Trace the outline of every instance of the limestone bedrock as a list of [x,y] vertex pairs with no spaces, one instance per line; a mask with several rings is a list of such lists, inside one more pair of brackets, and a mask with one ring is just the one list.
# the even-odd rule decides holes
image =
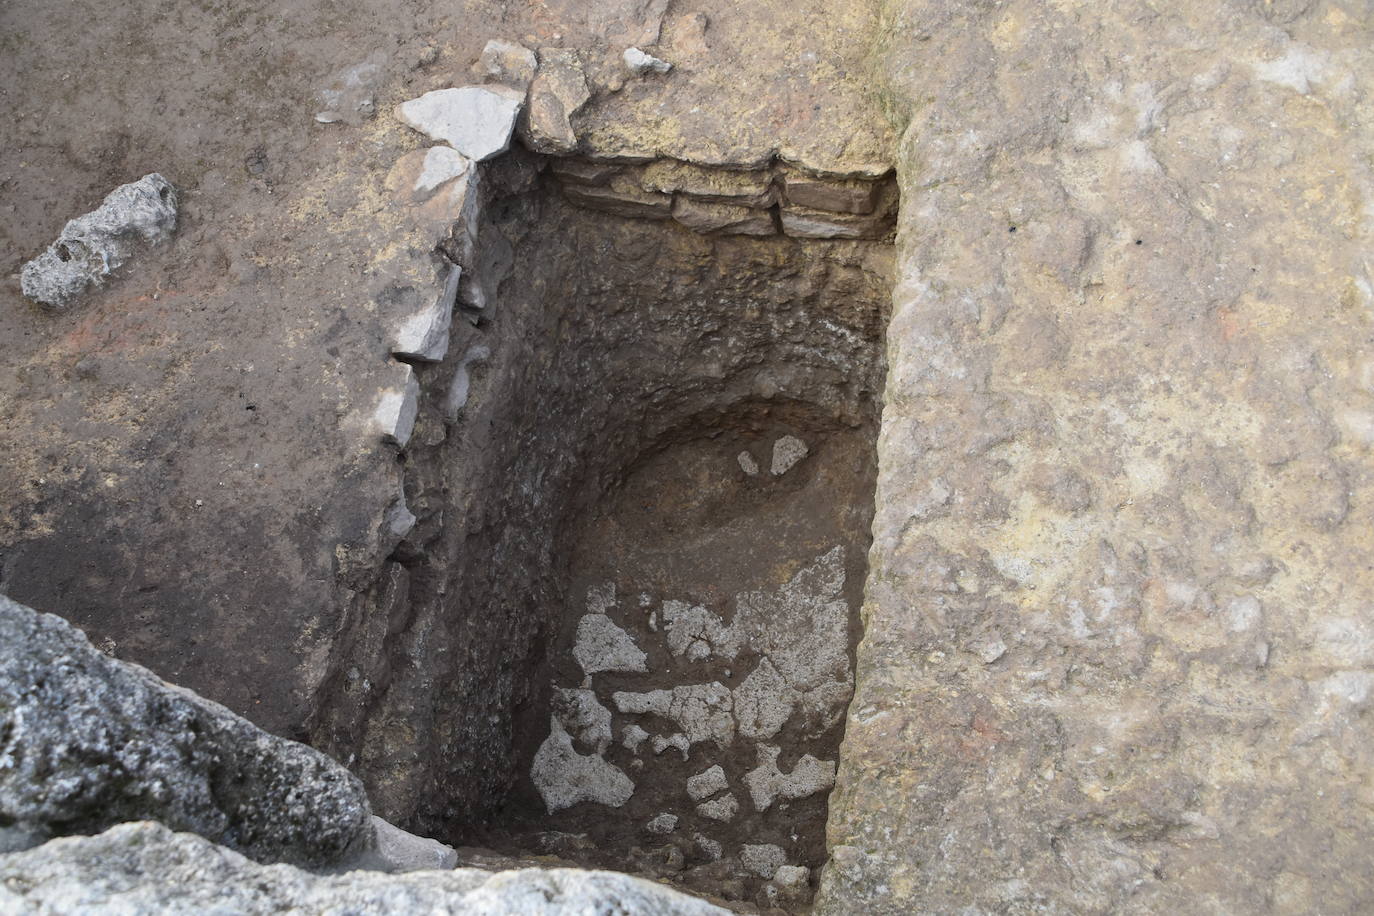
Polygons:
[[1353,3],[1165,4],[1120,0],[1087,5],[889,0],[879,66],[893,110],[905,120],[898,172],[903,194],[865,630],[830,815],[831,856],[817,901],[820,912],[1367,912],[1374,903],[1368,853],[1374,841],[1374,739],[1368,727],[1374,670],[1374,459],[1343,416],[1374,409],[1374,393],[1361,381],[1374,320],[1374,208],[1371,7]]

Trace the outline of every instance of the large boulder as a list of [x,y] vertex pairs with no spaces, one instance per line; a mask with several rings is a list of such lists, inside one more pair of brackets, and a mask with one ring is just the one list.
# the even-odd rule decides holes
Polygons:
[[94,649],[83,634],[56,616],[38,613],[0,595],[0,852],[31,846],[53,836],[96,833],[121,822],[154,818],[175,830],[194,832],[261,862],[287,862],[308,867],[330,866],[367,852],[375,840],[368,802],[361,781],[328,757],[301,744],[269,735],[221,706],[161,680],[142,667],[115,660]]
[[7,913],[230,913],[242,916],[287,912],[302,915],[331,913],[368,914],[435,913],[607,916],[614,914],[655,914],[659,916],[721,916],[727,911],[645,880],[618,873],[562,869],[527,869],[494,873],[470,868],[391,875],[360,871],[323,877],[285,864],[262,866],[193,834],[176,833],[159,824],[144,822],[121,825],[95,837],[57,839],[33,850],[0,857],[0,911]]

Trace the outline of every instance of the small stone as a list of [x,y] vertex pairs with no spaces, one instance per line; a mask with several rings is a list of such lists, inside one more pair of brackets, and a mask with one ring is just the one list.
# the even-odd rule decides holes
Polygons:
[[732,820],[738,812],[738,802],[733,794],[728,794],[718,798],[696,805],[696,811],[698,815],[714,820],[725,822]]
[[669,813],[661,813],[652,819],[646,824],[645,829],[652,834],[665,835],[672,833],[676,829],[679,819],[676,815]]
[[176,189],[161,174],[151,173],[136,181],[120,186],[109,193],[97,209],[67,222],[57,239],[43,252],[22,266],[20,276],[22,293],[32,301],[60,310],[91,285],[100,285],[111,272],[124,264],[133,254],[138,244],[157,245],[169,238],[177,227],[178,197]]
[[749,451],[741,451],[737,457],[738,464],[743,472],[749,476],[756,476],[760,473],[760,468],[757,462]]
[[702,834],[694,834],[693,840],[698,849],[706,856],[713,861],[719,860],[724,852],[721,843]]
[[699,801],[728,788],[728,783],[725,772],[720,765],[715,765],[701,773],[688,778],[686,782],[687,793],[695,801]]
[[538,61],[534,52],[518,43],[499,39],[488,40],[472,70],[476,75],[487,80],[502,83],[522,90],[527,89],[535,78],[538,70]]
[[400,387],[384,391],[374,412],[373,418],[381,433],[383,440],[403,448],[409,441],[418,413],[419,384],[413,370],[406,365],[404,375]]
[[381,870],[395,873],[425,870],[451,870],[458,865],[458,853],[451,847],[436,840],[415,835],[403,830],[372,814],[371,821],[375,831],[376,845],[374,854],[380,861]]
[[590,675],[605,671],[646,672],[646,654],[635,645],[630,635],[604,614],[586,614],[579,622],[573,655],[586,674]]
[[381,552],[383,556],[390,555],[397,545],[409,535],[417,523],[416,517],[408,508],[403,494],[401,494],[391,504],[384,515],[383,519]]
[[782,476],[809,454],[809,449],[805,442],[791,435],[787,435],[777,439],[773,446],[771,472],[775,476]]
[[740,859],[745,868],[752,874],[766,880],[772,879],[779,868],[783,867],[786,863],[786,854],[782,848],[774,844],[746,844],[741,847]]
[[803,866],[793,865],[782,865],[777,869],[772,877],[774,883],[783,888],[804,888],[808,886],[810,873],[809,869]]
[[518,116],[523,104],[523,94],[516,90],[501,86],[471,86],[436,90],[401,104],[396,112],[402,122],[433,139],[445,142],[469,159],[483,161],[506,151]]
[[597,754],[604,754],[612,739],[611,712],[599,702],[591,689],[578,689],[555,688],[551,699],[552,714],[571,736],[584,744],[594,747]]
[[527,112],[521,126],[523,141],[534,151],[547,154],[570,152],[577,146],[577,138],[570,120],[591,98],[581,62],[576,53],[570,50],[549,48],[540,51],[540,70],[530,87]]
[[661,73],[668,73],[672,68],[672,64],[648,54],[637,48],[632,47],[625,50],[622,56],[628,70],[635,76],[643,76],[650,72]]
[[470,160],[449,146],[435,146],[425,151],[419,172],[416,176],[412,191],[418,200],[428,199],[437,190],[450,180],[462,176],[470,166]]

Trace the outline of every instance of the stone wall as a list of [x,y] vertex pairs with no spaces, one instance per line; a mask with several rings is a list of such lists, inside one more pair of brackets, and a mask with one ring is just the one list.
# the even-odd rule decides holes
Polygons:
[[886,6],[884,65],[891,99],[909,119],[899,152],[902,211],[866,627],[830,823],[832,854],[820,900],[825,912],[1361,912],[1374,902],[1369,866],[1374,750],[1366,725],[1374,674],[1374,473],[1374,363],[1371,351],[1372,112],[1371,10],[1357,3],[930,3],[895,0]]

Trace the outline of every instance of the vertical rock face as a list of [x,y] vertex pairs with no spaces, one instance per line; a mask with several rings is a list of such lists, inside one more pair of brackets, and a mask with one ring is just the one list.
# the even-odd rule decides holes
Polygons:
[[984,4],[892,0],[887,64],[893,97],[912,103],[899,164],[903,208],[865,629],[829,828],[832,853],[819,901],[826,912],[1359,912],[1374,904],[1369,864],[1374,746],[1366,721],[1374,683],[1374,575],[1370,269],[1374,66],[1369,8],[1350,4],[1153,4],[1115,1],[1067,10],[1035,2]]
[[54,835],[97,832],[125,820],[156,819],[176,830],[194,832],[260,861],[325,867],[367,850],[374,840],[368,803],[360,781],[324,755],[302,745],[266,734],[217,704],[164,683],[143,668],[111,659],[92,647],[85,636],[57,617],[37,613],[0,595],[0,852],[32,845]]

